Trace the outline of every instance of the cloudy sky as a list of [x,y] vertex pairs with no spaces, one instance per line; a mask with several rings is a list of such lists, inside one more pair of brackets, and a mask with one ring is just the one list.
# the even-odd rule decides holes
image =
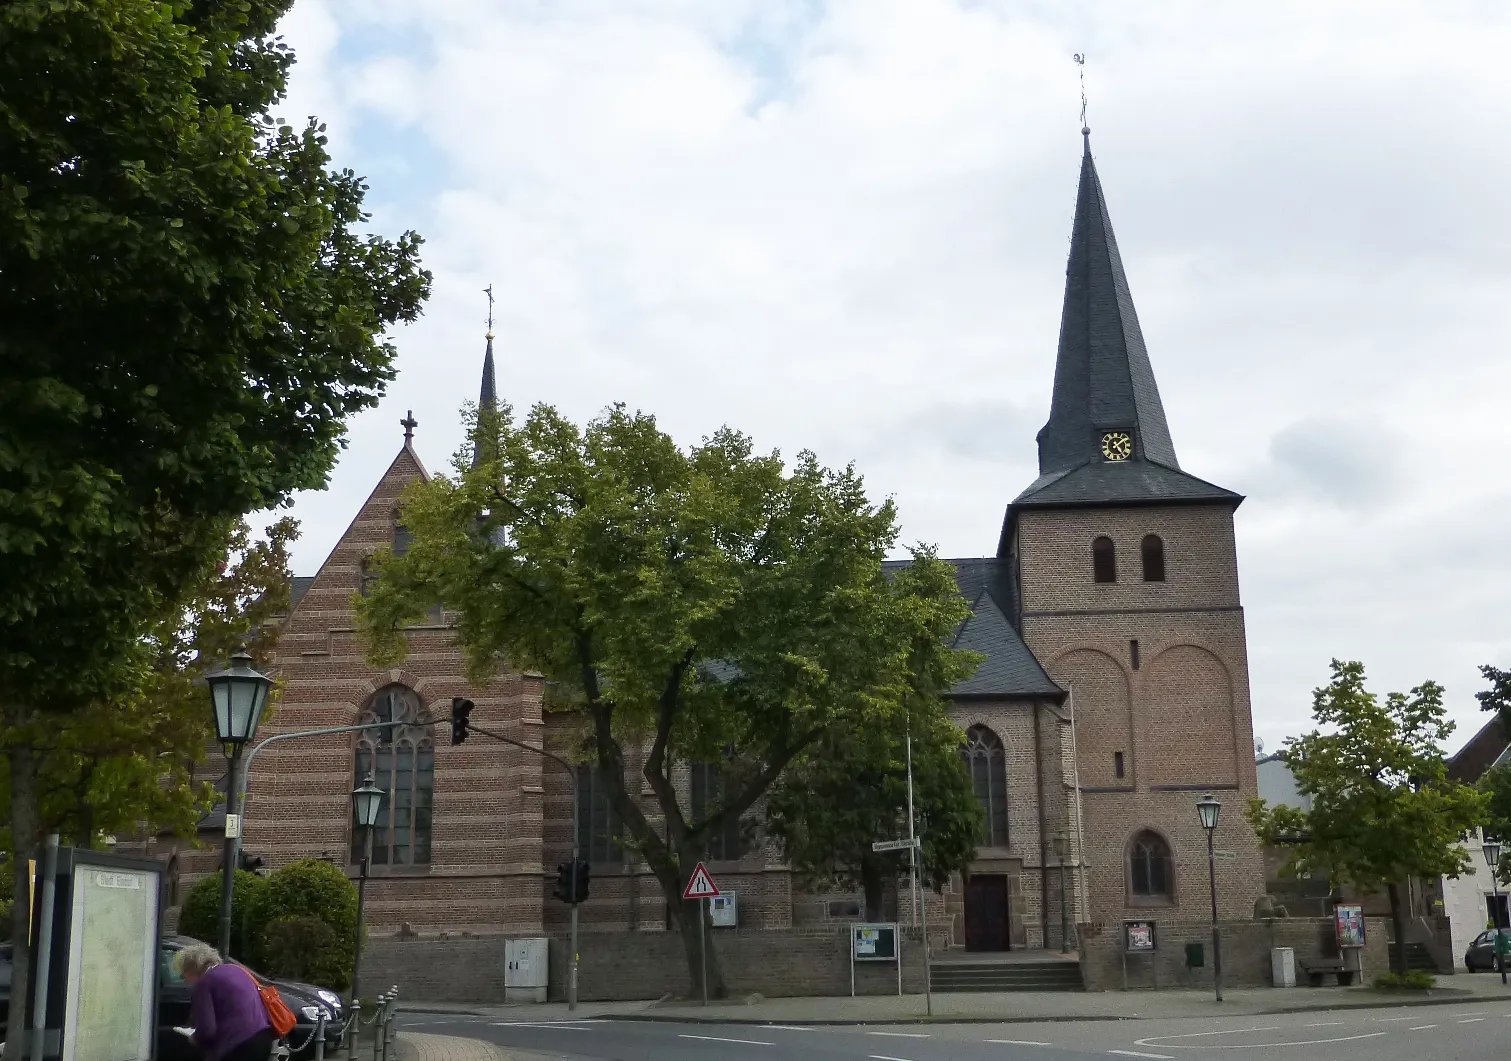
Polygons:
[[829,464],[857,461],[873,493],[897,498],[906,539],[936,542],[950,556],[992,552],[1005,503],[1036,476],[1034,435],[1047,413],[1080,146],[1076,52],[1084,52],[1092,142],[1182,466],[1248,496],[1237,517],[1257,735],[1271,747],[1303,727],[1331,656],[1365,660],[1381,692],[1432,678],[1446,684],[1460,744],[1480,724],[1478,663],[1511,664],[1506,335],[1511,332],[1511,103],[1511,9],[1498,2],[1051,3],[1023,0],[298,0],[282,29],[301,57],[283,117],[326,120],[336,161],[367,176],[376,228],[421,231],[436,289],[423,320],[397,334],[400,376],[380,408],[357,420],[329,491],[300,497],[297,571],[312,574],[401,443],[400,417],[415,410],[420,454],[437,470],[463,440],[457,410],[477,393],[488,285],[495,286],[500,391],[518,407],[547,400],[582,420],[616,399],[647,410],[688,444],[728,422],[787,454],[808,446]]

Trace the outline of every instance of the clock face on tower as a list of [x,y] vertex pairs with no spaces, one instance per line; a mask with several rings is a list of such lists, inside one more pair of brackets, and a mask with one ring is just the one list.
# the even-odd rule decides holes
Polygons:
[[1132,454],[1132,439],[1128,433],[1120,431],[1112,431],[1103,435],[1101,442],[1101,452],[1108,461],[1120,461],[1127,460]]

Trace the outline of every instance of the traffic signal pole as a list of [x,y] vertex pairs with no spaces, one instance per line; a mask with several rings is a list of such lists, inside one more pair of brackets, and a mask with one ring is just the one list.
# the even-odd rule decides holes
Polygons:
[[[567,760],[541,748],[514,739],[465,721],[460,734],[462,741],[470,733],[476,733],[489,738],[542,756],[561,766],[569,774],[573,803],[571,869],[574,900],[578,895],[578,865],[580,861],[579,836],[579,796],[576,770]],[[577,1004],[579,950],[578,945],[578,904],[574,901],[571,905],[570,950],[568,981],[568,999],[569,1011],[575,1011]],[[459,743],[458,735],[454,730],[452,743]]]

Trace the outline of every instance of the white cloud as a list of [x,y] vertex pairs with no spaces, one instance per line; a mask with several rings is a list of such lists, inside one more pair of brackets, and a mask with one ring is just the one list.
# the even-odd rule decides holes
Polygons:
[[1511,632],[1497,604],[1511,587],[1498,541],[1511,512],[1500,472],[1508,440],[1499,401],[1511,322],[1511,222],[1501,189],[1511,161],[1511,67],[1481,60],[1511,44],[1503,7],[1476,3],[1057,4],[923,0],[579,0],[551,5],[493,0],[299,0],[283,29],[301,55],[286,113],[326,119],[337,161],[370,176],[376,224],[422,231],[437,290],[424,320],[399,335],[401,375],[382,409],[360,419],[330,492],[300,499],[302,571],[318,564],[399,444],[398,417],[416,409],[421,450],[434,468],[462,441],[456,408],[477,393],[486,284],[496,285],[500,390],[518,405],[545,399],[582,418],[617,399],[650,410],[687,442],[727,421],[788,452],[810,446],[832,464],[857,459],[876,493],[896,496],[908,535],[962,556],[993,551],[1004,504],[1034,476],[1034,433],[1047,411],[1079,147],[1074,51],[1085,50],[1094,147],[1178,449],[1189,471],[1250,494],[1238,517],[1257,730],[1270,741],[1301,728],[1331,655],[1363,658],[1383,690],[1437,677],[1466,727],[1478,726],[1476,663],[1511,663]]

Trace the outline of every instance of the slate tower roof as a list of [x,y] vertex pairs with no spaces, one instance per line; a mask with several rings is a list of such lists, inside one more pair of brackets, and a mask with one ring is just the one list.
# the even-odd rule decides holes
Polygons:
[[[1050,418],[1038,434],[1040,477],[1014,502],[1014,506],[1197,501],[1241,501],[1240,496],[1181,471],[1111,223],[1108,207],[1086,136],[1068,264]],[[1104,440],[1112,433],[1129,436],[1132,452],[1123,460],[1109,460],[1104,454]]]
[[[495,412],[497,408],[497,394],[493,343],[494,335],[491,325],[486,335],[485,357],[483,365],[478,406],[479,411]],[[477,467],[483,459],[478,443],[474,440],[473,467]]]

